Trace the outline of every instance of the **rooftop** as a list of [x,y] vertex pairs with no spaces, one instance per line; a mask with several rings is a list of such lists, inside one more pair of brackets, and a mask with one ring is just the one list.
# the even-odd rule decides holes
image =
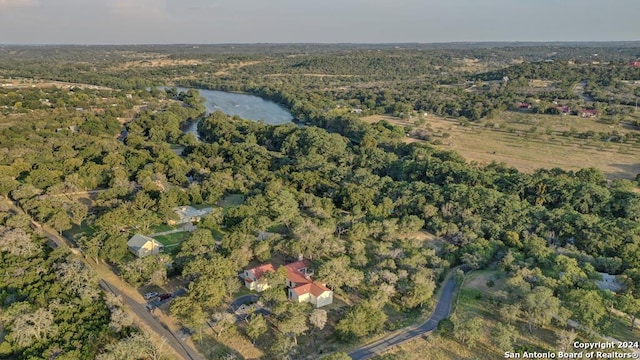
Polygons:
[[209,213],[214,209],[211,207],[204,208],[199,210],[193,207],[189,206],[181,206],[173,209],[179,216],[189,218],[193,218],[203,216]]
[[314,281],[314,282],[301,285],[292,289],[299,296],[310,292],[313,296],[317,297],[326,292],[331,290],[327,288],[324,284]]
[[296,261],[296,262],[285,265],[285,267],[287,270],[287,278],[291,281],[297,284],[304,284],[312,282],[311,278],[306,274],[306,270],[307,270],[310,264],[307,260]]
[[145,244],[149,242],[153,242],[155,246],[163,246],[159,242],[152,238],[141,234],[135,234],[132,238],[128,240],[127,245],[129,248],[137,250],[143,248]]
[[267,263],[247,270],[249,272],[253,273],[254,277],[258,280],[267,272],[275,272],[275,269],[271,263]]

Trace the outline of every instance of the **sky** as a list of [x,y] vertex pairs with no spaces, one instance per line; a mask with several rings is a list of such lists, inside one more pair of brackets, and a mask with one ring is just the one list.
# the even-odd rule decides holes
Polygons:
[[0,44],[168,44],[273,43],[369,43],[517,41],[640,41],[640,0],[348,0],[0,0]]

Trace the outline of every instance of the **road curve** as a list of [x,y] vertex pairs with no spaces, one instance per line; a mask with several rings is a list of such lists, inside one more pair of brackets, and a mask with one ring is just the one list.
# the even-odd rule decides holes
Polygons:
[[408,327],[402,330],[377,341],[354,350],[348,354],[353,360],[361,360],[368,359],[401,344],[421,336],[431,333],[437,326],[440,320],[445,319],[449,315],[456,287],[455,277],[450,275],[446,281],[434,310],[429,319],[428,319],[420,325]]

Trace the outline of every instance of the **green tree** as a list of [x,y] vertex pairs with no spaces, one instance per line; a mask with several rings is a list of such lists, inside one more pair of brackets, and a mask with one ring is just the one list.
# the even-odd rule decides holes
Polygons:
[[267,324],[264,318],[261,314],[253,314],[249,320],[247,326],[247,334],[252,341],[253,345],[255,342],[261,335],[265,334],[268,330]]
[[406,296],[403,296],[401,300],[405,308],[414,308],[420,306],[422,306],[432,298],[436,287],[433,275],[428,269],[420,268],[415,274],[411,275],[411,285]]
[[568,301],[571,305],[571,309],[573,310],[574,319],[587,328],[592,330],[599,326],[607,312],[605,305],[602,298],[597,290],[574,289],[570,291],[567,296]]
[[636,299],[631,293],[627,293],[618,297],[618,308],[627,314],[630,320],[630,328],[633,329],[635,328],[635,323],[636,319],[640,314],[640,299]]
[[330,286],[335,289],[339,288],[346,285],[353,288],[358,286],[364,278],[364,274],[360,271],[350,267],[350,258],[347,256],[340,256],[323,263],[318,270],[318,278],[325,282]]
[[506,324],[502,324],[498,323],[491,332],[492,341],[499,349],[503,349],[506,351],[513,348],[513,342],[518,334],[518,330],[512,325]]
[[215,252],[216,248],[215,241],[210,230],[199,228],[190,233],[186,240],[181,244],[179,252],[176,257],[177,262],[182,265],[187,263],[198,257],[202,257]]
[[349,341],[361,337],[381,331],[387,319],[386,314],[380,310],[379,306],[370,300],[365,300],[355,305],[336,326],[336,332],[341,339]]
[[289,354],[296,346],[294,342],[292,337],[282,335],[278,334],[270,349],[270,351],[277,357],[275,358],[283,359],[287,358]]
[[235,315],[225,311],[220,312],[213,313],[213,319],[215,320],[215,324],[213,327],[216,332],[216,337],[220,337],[221,334],[225,331],[227,331],[234,327],[236,318]]
[[305,333],[309,329],[307,321],[307,317],[303,310],[302,306],[294,306],[289,307],[289,311],[283,314],[278,322],[277,326],[281,333],[287,336],[292,338],[296,347],[298,345],[297,341],[297,337]]
[[542,286],[538,286],[525,296],[521,304],[521,309],[527,320],[529,327],[529,331],[532,331],[534,326],[538,327],[550,324],[553,317],[560,311],[560,300],[553,295],[553,291],[550,289]]
[[520,305],[516,304],[505,304],[498,310],[499,316],[508,324],[514,324],[518,320],[520,313]]
[[454,314],[451,319],[454,323],[455,327],[454,335],[456,339],[470,346],[474,346],[476,342],[481,337],[484,326],[484,321],[480,317],[468,315],[469,314],[460,315]]

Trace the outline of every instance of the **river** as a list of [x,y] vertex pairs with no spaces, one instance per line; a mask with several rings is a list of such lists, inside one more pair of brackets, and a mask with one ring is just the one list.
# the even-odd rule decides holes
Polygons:
[[[256,121],[261,121],[266,124],[277,125],[293,122],[293,117],[290,112],[278,104],[268,100],[252,95],[201,89],[196,89],[205,100],[205,107],[208,114],[219,110],[228,115],[237,115],[243,118]],[[197,137],[197,123],[193,122],[185,131],[187,133],[193,133]],[[176,87],[179,92],[188,91],[187,88]]]

